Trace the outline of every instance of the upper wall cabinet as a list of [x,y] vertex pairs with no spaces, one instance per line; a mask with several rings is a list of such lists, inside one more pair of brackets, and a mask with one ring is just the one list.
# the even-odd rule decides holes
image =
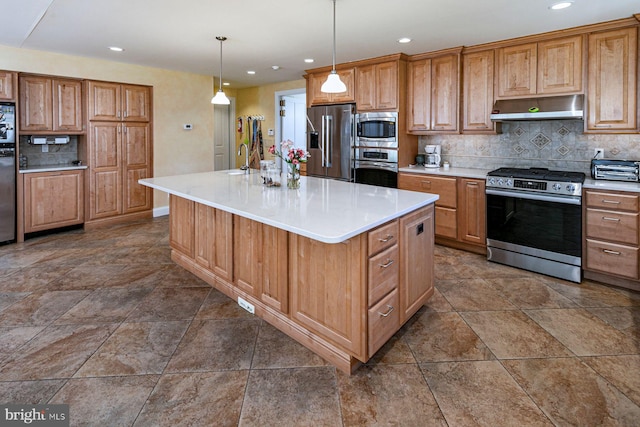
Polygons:
[[17,93],[17,82],[16,78],[17,76],[15,72],[4,71],[0,71],[0,100],[5,101],[15,101]]
[[133,85],[96,81],[88,81],[89,100],[88,104],[89,112],[89,120],[110,121],[117,121],[148,122],[150,118],[151,93],[149,87],[145,86]]
[[40,76],[20,76],[19,82],[20,88],[20,132],[33,134],[46,133],[61,133],[76,134],[84,132],[82,105],[82,82],[78,80],[46,77]]
[[463,68],[462,75],[463,85],[462,108],[462,131],[466,133],[478,133],[495,132],[495,125],[490,119],[494,98],[494,50],[488,50],[486,51],[463,54]]
[[398,110],[399,78],[398,61],[389,61],[389,62],[360,66],[356,67],[356,105],[359,112],[389,110]]
[[638,42],[638,27],[632,27],[623,29],[590,34],[588,41],[588,94],[587,117],[587,131],[622,131],[634,132],[638,130],[637,92]]
[[458,132],[458,127],[460,56],[459,52],[455,54],[450,54],[429,58],[419,59],[410,61],[408,65],[407,126],[407,132],[415,134],[426,134],[436,132]]
[[513,46],[509,46],[497,49],[497,65],[496,82],[498,98],[523,97],[537,95],[546,95],[580,93],[583,91],[582,77],[583,73],[582,36],[569,37],[535,43],[530,43]]
[[354,90],[355,84],[355,72],[354,68],[336,70],[342,82],[344,82],[348,90],[343,93],[325,93],[321,91],[321,87],[329,75],[328,71],[307,74],[307,102],[308,106],[317,105],[329,104],[350,103],[355,102],[355,94]]

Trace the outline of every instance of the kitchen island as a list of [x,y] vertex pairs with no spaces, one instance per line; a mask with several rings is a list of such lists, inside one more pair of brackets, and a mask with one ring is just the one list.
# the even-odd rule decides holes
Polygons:
[[379,349],[433,294],[434,202],[438,199],[437,195],[302,176],[301,189],[264,186],[258,173],[245,174],[235,171],[219,171],[139,180],[141,184],[170,194],[170,242],[173,261],[207,282],[345,372],[350,373],[361,363],[369,360]]

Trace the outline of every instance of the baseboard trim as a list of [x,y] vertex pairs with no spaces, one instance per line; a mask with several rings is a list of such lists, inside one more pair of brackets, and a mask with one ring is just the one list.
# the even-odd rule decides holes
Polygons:
[[169,215],[169,207],[168,205],[166,206],[155,208],[153,210],[153,216],[154,218],[157,217]]

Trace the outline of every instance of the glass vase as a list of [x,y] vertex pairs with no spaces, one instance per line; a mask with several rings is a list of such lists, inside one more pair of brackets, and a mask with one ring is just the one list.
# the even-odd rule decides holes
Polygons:
[[289,164],[287,176],[287,188],[292,189],[300,189],[300,172],[299,165],[293,164]]

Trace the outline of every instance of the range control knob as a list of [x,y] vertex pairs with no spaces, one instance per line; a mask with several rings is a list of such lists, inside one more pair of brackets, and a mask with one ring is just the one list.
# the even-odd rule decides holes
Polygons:
[[504,180],[501,178],[498,179],[498,184],[499,186],[503,186],[504,184]]
[[509,187],[513,187],[513,180],[511,179],[507,179],[506,181],[506,185]]
[[561,190],[562,187],[561,184],[557,183],[554,183],[552,187],[552,188],[554,191],[558,191]]
[[496,181],[495,178],[491,177],[488,179],[488,183],[491,185],[495,185]]
[[576,187],[575,185],[571,184],[570,184],[566,186],[566,191],[572,193],[575,191]]

